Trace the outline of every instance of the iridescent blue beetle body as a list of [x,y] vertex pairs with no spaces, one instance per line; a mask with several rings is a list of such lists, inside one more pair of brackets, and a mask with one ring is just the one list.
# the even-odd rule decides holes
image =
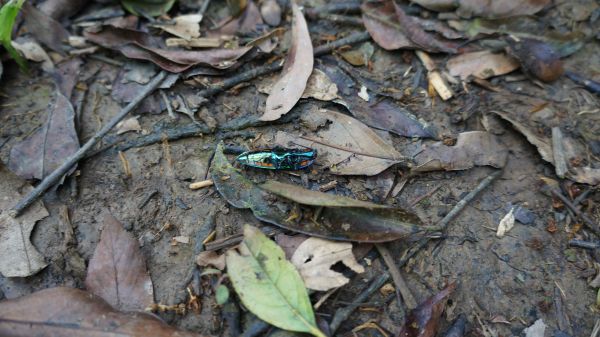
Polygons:
[[317,150],[309,148],[303,149],[293,149],[278,147],[272,149],[249,151],[241,154],[236,158],[237,162],[246,166],[264,169],[279,170],[300,170],[312,165],[317,156]]

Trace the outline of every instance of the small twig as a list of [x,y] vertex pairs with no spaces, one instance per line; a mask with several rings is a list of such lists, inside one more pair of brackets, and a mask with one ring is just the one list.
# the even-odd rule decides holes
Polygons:
[[592,330],[590,337],[598,337],[598,336],[600,333],[600,319],[597,319]]
[[209,179],[207,179],[202,181],[196,182],[189,184],[189,188],[193,190],[200,189],[206,187],[211,186],[214,184],[213,180]]
[[100,130],[80,148],[77,152],[72,155],[60,166],[56,169],[24,197],[10,210],[10,214],[14,217],[18,216],[21,212],[45,192],[49,188],[55,184],[65,174],[81,159],[85,156],[88,151],[92,149],[95,144],[99,141],[146,97],[158,87],[167,74],[165,71],[161,71],[132,101],[115,116]]
[[563,303],[562,295],[559,287],[557,285],[554,290],[554,302],[556,314],[557,321],[558,323],[559,329],[572,335],[573,334],[569,318],[564,310]]
[[353,16],[334,14],[321,12],[319,13],[315,13],[313,20],[327,20],[336,23],[354,25],[359,26],[363,26],[362,18]]
[[92,54],[87,57],[106,63],[117,67],[121,67],[125,64],[122,62],[102,55],[96,54]]
[[376,277],[374,281],[370,283],[370,285],[359,294],[351,304],[343,308],[337,310],[330,324],[330,329],[331,335],[334,335],[336,331],[340,326],[342,322],[346,320],[354,310],[356,310],[369,296],[380,288],[388,281],[390,277],[390,273],[385,273]]
[[[240,234],[235,234],[230,236],[207,243],[204,247],[206,251],[212,251],[217,250],[235,245],[239,243],[243,240],[243,234],[239,233]],[[270,237],[284,232],[282,228],[266,226],[261,228],[262,232],[266,235]]]
[[438,185],[430,191],[419,197],[418,197],[412,202],[410,204],[411,207],[414,206],[424,199],[431,197],[441,186],[442,185]]
[[600,248],[600,242],[596,241],[596,242],[585,241],[583,240],[573,239],[569,241],[569,246],[574,247],[589,249],[596,249]]
[[400,305],[402,298],[407,308],[412,310],[417,307],[417,303],[401,273],[399,269],[396,265],[393,257],[388,248],[383,244],[375,244],[375,246],[379,252],[387,266],[391,276],[394,282],[396,287],[396,291],[398,299],[398,305]]
[[585,225],[593,232],[598,236],[600,236],[600,229],[597,224],[596,224],[584,213],[556,188],[551,189],[552,196],[553,195],[558,198],[572,211],[583,220]]

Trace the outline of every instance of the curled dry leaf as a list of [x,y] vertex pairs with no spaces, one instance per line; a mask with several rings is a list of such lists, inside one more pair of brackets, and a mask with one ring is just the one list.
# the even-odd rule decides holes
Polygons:
[[352,243],[337,242],[316,238],[309,238],[299,245],[291,259],[292,264],[297,268],[305,283],[307,288],[320,291],[325,291],[347,284],[350,280],[341,273],[331,269],[333,265],[341,262],[356,273],[360,273],[364,272],[364,268],[356,260],[352,252]]
[[133,131],[137,132],[142,130],[138,120],[138,117],[133,117],[124,120],[120,122],[116,125],[117,134],[122,134],[128,132]]
[[357,96],[360,86],[348,75],[337,66],[337,60],[330,58],[324,58],[326,61],[319,65],[319,69],[323,71],[338,87],[338,95],[342,98],[339,102],[343,105],[346,106],[353,116],[362,122],[374,128],[391,132],[401,136],[410,137],[437,138],[436,131],[428,124],[416,118],[414,114],[389,99],[378,100],[375,104],[366,102]]
[[290,262],[286,260],[283,250],[267,237],[257,228],[247,225],[244,228],[244,240],[239,246],[239,252],[232,249],[226,253],[227,271],[235,290],[245,307],[261,319],[275,326],[286,330],[309,333],[315,336],[325,336],[317,326],[309,296],[299,273]]
[[277,132],[275,143],[286,146],[292,143],[298,145],[316,148],[319,154],[318,162],[328,166],[332,173],[344,175],[373,175],[378,174],[392,165],[406,161],[406,159],[376,133],[367,126],[352,117],[330,110],[321,109],[317,110],[311,110],[301,116],[302,121],[310,126],[315,132],[315,136],[296,136],[283,132]]
[[[314,69],[309,78],[305,89],[301,97],[302,98],[313,98],[324,101],[330,101],[338,98],[338,89],[336,84],[332,82],[324,72],[318,69]],[[257,86],[258,91],[268,94],[272,92],[276,80],[274,76],[264,79]]]
[[249,51],[252,47],[244,47],[236,49],[214,49],[198,51],[175,50],[167,49],[161,41],[146,33],[139,31],[109,26],[104,26],[100,32],[85,31],[84,36],[89,40],[104,47],[119,51],[128,58],[147,60],[170,72],[178,73],[186,70],[195,65],[207,65],[219,69],[225,69],[234,65],[236,60],[241,57]]
[[507,17],[533,15],[550,3],[550,0],[507,0],[499,1],[477,0],[410,0],[430,10],[439,11],[449,11],[456,10],[457,14],[463,17],[502,18]]
[[[383,48],[389,50],[393,50],[401,48],[406,48],[419,49],[431,52],[437,52],[456,53],[459,45],[457,43],[441,39],[432,34],[426,32],[421,23],[420,19],[407,15],[401,7],[392,0],[377,2],[366,2],[361,6],[363,21],[367,30],[375,42]],[[431,29],[431,24],[425,21],[422,24],[428,24],[428,28]]]
[[[407,237],[431,228],[420,226],[421,222],[418,217],[409,211],[398,208],[393,208],[314,191],[306,190],[296,186],[273,182],[259,186],[241,175],[227,160],[223,152],[223,146],[221,142],[215,151],[211,173],[217,191],[234,207],[245,209],[251,209],[254,215],[260,220],[297,232],[328,239],[363,242],[378,242],[389,241]],[[314,206],[314,197],[328,207]],[[308,202],[304,204],[299,202]]]
[[301,97],[306,87],[308,79],[312,73],[313,67],[313,49],[307,25],[303,15],[296,4],[292,1],[293,20],[292,29],[292,45],[287,55],[281,77],[274,86],[270,94],[267,99],[265,113],[259,118],[264,121],[271,121],[276,120],[291,110]]
[[146,268],[145,260],[139,249],[139,243],[131,234],[124,230],[120,222],[111,215],[107,214],[104,218],[104,225],[100,240],[89,263],[87,275],[85,281],[86,288],[95,294],[101,297],[117,309],[125,311],[142,311],[154,303],[152,282]]
[[172,24],[155,24],[151,26],[157,27],[175,36],[188,40],[200,37],[200,28],[199,24],[202,19],[202,15],[196,14],[189,14],[175,17]]
[[492,77],[509,73],[519,68],[519,62],[514,58],[502,53],[493,53],[490,51],[487,50],[462,54],[448,60],[446,66],[450,74],[450,75],[459,77],[463,80],[467,79],[471,76],[481,79],[486,79]]
[[33,189],[29,184],[11,172],[0,162],[0,257],[0,273],[5,277],[26,277],[36,273],[47,265],[44,260],[44,258],[31,243],[30,236],[36,222],[48,216],[49,214],[41,201],[36,201],[33,205],[26,209],[21,216],[14,218],[7,213],[26,193]]
[[499,141],[497,137],[487,132],[479,131],[473,131],[460,133],[454,146],[450,146],[446,145],[442,142],[438,142],[425,146],[424,149],[415,156],[416,165],[412,170],[418,172],[422,172],[440,170],[463,170],[471,168],[475,166],[490,166],[498,168],[504,167],[508,154],[507,148]]
[[198,266],[205,267],[212,266],[222,271],[225,267],[225,254],[219,254],[214,251],[205,251],[198,254],[196,258],[196,263]]
[[515,220],[514,209],[515,208],[511,208],[510,210],[503,218],[500,222],[498,226],[496,236],[501,238],[502,237],[509,231],[514,227]]
[[407,317],[404,325],[397,337],[434,337],[437,333],[440,319],[446,303],[446,298],[456,289],[456,282],[450,284],[445,288],[435,295],[432,296],[412,310]]
[[261,5],[260,11],[263,18],[266,23],[272,26],[278,26],[281,21],[281,16],[282,12],[277,0],[264,0]]
[[117,311],[101,298],[83,290],[62,287],[41,290],[26,296],[0,302],[0,335],[4,336],[25,337],[33,336],[48,337],[54,336],[77,337],[146,336],[151,335],[155,337],[204,337],[198,334],[175,329],[154,316],[144,313],[124,313]]

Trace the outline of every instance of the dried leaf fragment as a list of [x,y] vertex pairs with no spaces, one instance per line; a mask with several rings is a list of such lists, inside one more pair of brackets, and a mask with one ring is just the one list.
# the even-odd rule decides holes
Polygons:
[[437,333],[440,319],[446,303],[445,299],[456,289],[456,282],[449,284],[449,285],[438,293],[432,296],[411,311],[407,317],[404,325],[398,335],[400,337],[434,337]]
[[480,79],[486,79],[492,77],[509,73],[519,68],[519,62],[515,59],[504,54],[496,54],[486,50],[484,51],[480,51],[462,54],[452,58],[447,62],[446,66],[450,74],[450,75],[459,77],[463,80],[466,80],[470,75]]
[[510,210],[503,218],[500,222],[498,226],[496,236],[501,238],[502,237],[509,231],[514,227],[515,220],[514,209],[515,208],[511,208]]
[[104,226],[100,240],[89,263],[85,284],[88,290],[101,297],[116,308],[126,311],[144,310],[154,302],[152,282],[146,268],[145,260],[140,250],[138,241],[124,229],[120,222],[108,213],[104,218]]
[[174,24],[156,24],[151,26],[157,27],[171,34],[187,40],[194,38],[198,38],[200,35],[200,30],[199,23],[202,19],[202,15],[196,14],[190,14],[186,15],[183,15],[173,18]]
[[267,98],[265,112],[259,120],[268,121],[276,120],[291,110],[301,97],[306,87],[309,78],[313,69],[313,49],[307,25],[303,15],[296,4],[292,1],[292,8],[294,20],[292,30],[292,45],[288,53],[282,73],[282,76],[274,86],[272,92]]
[[341,273],[330,269],[334,264],[341,262],[356,273],[360,273],[364,272],[364,268],[356,260],[352,252],[352,243],[337,242],[316,238],[309,238],[299,245],[291,259],[292,264],[297,268],[305,283],[307,288],[320,291],[324,291],[344,285],[348,283],[350,279],[346,277]]

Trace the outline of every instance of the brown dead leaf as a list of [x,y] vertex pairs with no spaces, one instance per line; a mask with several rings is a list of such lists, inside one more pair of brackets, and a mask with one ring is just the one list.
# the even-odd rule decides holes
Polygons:
[[[313,98],[324,101],[330,101],[338,98],[338,89],[336,84],[332,82],[324,72],[318,69],[314,69],[309,78],[305,89],[301,97],[302,98]],[[258,91],[264,93],[269,94],[272,92],[276,79],[275,77],[270,77],[262,80],[257,86]]]
[[301,97],[306,87],[309,78],[313,69],[313,49],[307,25],[303,15],[296,4],[292,0],[292,8],[294,20],[292,26],[292,45],[287,55],[284,67],[282,71],[282,76],[274,86],[272,92],[267,98],[265,112],[259,120],[268,121],[276,120],[291,110]]
[[375,42],[383,48],[389,50],[393,50],[401,48],[406,48],[419,49],[431,52],[437,52],[456,53],[459,45],[457,43],[441,39],[425,31],[418,18],[407,15],[401,7],[392,0],[377,2],[366,2],[361,6],[363,21],[367,30]]
[[509,44],[508,52],[520,62],[523,69],[528,73],[545,82],[551,82],[557,80],[564,72],[563,64],[557,51],[549,44],[545,42],[533,39],[525,38],[511,38],[506,39]]
[[397,337],[434,337],[437,333],[440,319],[446,303],[446,298],[456,289],[456,282],[450,284],[445,288],[435,295],[432,296],[411,311],[407,317],[404,325]]
[[[322,109],[318,110],[310,110],[302,115],[301,119],[315,131],[315,136],[296,136],[283,132],[277,132],[275,143],[289,147],[291,142],[297,145],[317,148],[319,155],[317,160],[319,164],[328,166],[332,173],[344,175],[373,175],[378,174],[392,165],[402,162],[405,158],[367,126],[352,117],[331,110]],[[329,123],[328,128],[321,128]]]
[[262,2],[260,10],[262,16],[265,22],[271,26],[278,26],[281,21],[281,15],[282,13],[281,8],[276,0],[266,0]]
[[234,65],[236,60],[241,57],[249,51],[252,47],[245,47],[234,49],[214,49],[198,51],[176,50],[166,48],[161,41],[146,33],[139,31],[109,26],[105,26],[100,32],[85,31],[84,36],[89,40],[104,47],[119,51],[128,58],[147,60],[152,62],[164,69],[171,72],[178,73],[186,70],[195,65],[207,65],[219,69],[225,69]]
[[31,39],[19,38],[13,40],[11,44],[17,50],[28,60],[36,62],[42,62],[41,67],[46,72],[50,72],[54,70],[54,65],[52,61],[48,55],[42,47],[38,43]]
[[142,130],[138,120],[138,116],[130,118],[124,120],[120,122],[116,125],[117,134],[122,134],[128,132],[133,131],[137,132]]
[[275,236],[275,240],[280,247],[284,250],[287,259],[290,260],[299,246],[310,237],[300,234],[291,236],[282,233]]
[[108,213],[104,218],[104,226],[100,240],[89,263],[87,276],[85,282],[86,288],[95,294],[101,297],[114,307],[124,311],[144,310],[154,302],[152,282],[146,268],[145,260],[139,249],[139,243],[131,234],[124,230],[120,222]]
[[263,24],[261,15],[257,7],[253,1],[249,1],[239,16],[228,19],[226,22],[215,29],[207,32],[207,37],[212,37],[229,36],[237,34],[246,34],[255,31],[257,26]]
[[72,87],[61,89],[69,93],[62,93],[58,84],[45,123],[32,134],[17,144],[11,149],[9,161],[9,168],[18,175],[25,179],[42,179],[51,173],[63,163],[64,159],[76,152],[79,148],[79,142],[75,127],[74,117],[75,115],[74,109],[66,95],[70,95]]
[[196,258],[196,263],[198,266],[205,267],[212,266],[220,270],[224,270],[225,266],[225,254],[219,254],[214,251],[205,251],[198,254]]
[[22,7],[22,10],[25,26],[28,32],[32,34],[35,38],[38,41],[55,51],[62,54],[64,53],[64,45],[68,39],[69,35],[68,31],[58,22],[53,18],[42,12],[29,2],[25,1]]
[[101,298],[83,290],[62,287],[40,290],[33,294],[0,302],[0,336],[27,337],[33,336],[44,337],[109,337],[124,336],[183,337],[203,337],[198,334],[175,329],[154,316],[144,313],[124,313],[117,311]]
[[175,17],[172,24],[156,24],[151,26],[159,28],[175,36],[188,40],[200,37],[200,28],[199,23],[202,19],[202,15],[196,14],[189,14]]
[[450,146],[446,145],[442,142],[437,142],[424,147],[422,151],[414,157],[416,164],[412,171],[421,172],[440,170],[463,170],[471,168],[475,166],[492,166],[498,168],[504,167],[508,154],[508,150],[504,145],[500,143],[497,137],[487,132],[481,131],[470,131],[459,134],[455,146]]
[[46,266],[44,258],[31,243],[30,236],[36,222],[48,216],[49,214],[41,201],[36,201],[33,205],[26,209],[22,215],[17,218],[11,217],[7,212],[27,193],[33,189],[29,184],[11,172],[0,162],[0,257],[0,273],[6,277],[26,277],[34,274]]
[[340,262],[355,272],[360,273],[364,272],[364,268],[356,260],[352,252],[352,244],[350,243],[332,241],[311,237],[300,244],[291,259],[292,264],[298,269],[304,281],[307,288],[320,291],[326,291],[333,288],[339,287],[348,283],[349,279],[339,272],[332,270],[331,267]]
[[480,79],[486,79],[491,77],[509,73],[519,68],[519,62],[514,58],[502,53],[495,54],[490,51],[487,50],[481,51],[461,54],[448,60],[446,66],[450,74],[450,75],[459,77],[463,80],[466,80],[470,75]]
[[431,10],[438,11],[450,11],[455,10],[458,15],[465,18],[474,17],[480,17],[492,19],[519,16],[533,15],[550,3],[550,0],[504,0],[500,1],[478,0],[411,0],[411,1]]

